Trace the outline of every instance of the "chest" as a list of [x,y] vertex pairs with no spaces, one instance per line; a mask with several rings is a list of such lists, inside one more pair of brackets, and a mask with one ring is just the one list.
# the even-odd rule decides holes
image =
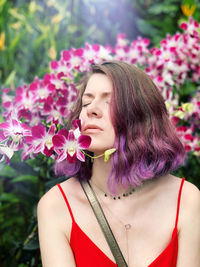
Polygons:
[[[171,244],[175,218],[175,206],[164,208],[161,204],[154,207],[155,203],[150,204],[152,205],[143,205],[143,209],[139,208],[132,208],[128,209],[130,214],[116,209],[108,208],[110,209],[103,208],[104,213],[108,221],[114,235],[125,259],[129,263],[129,267],[147,267]],[[113,256],[97,221],[90,207],[88,208],[82,206],[80,209],[75,211],[74,214],[77,225],[75,227],[79,235],[75,234],[76,238],[86,240],[86,244],[94,245],[99,252],[107,257],[110,261],[114,262]],[[71,231],[75,229],[72,229],[66,234],[72,238]],[[80,245],[80,239],[78,242]]]
[[[175,267],[177,258],[178,246],[178,239],[177,232],[173,230],[173,234],[166,246],[158,251],[158,248],[155,249],[155,255],[152,249],[153,245],[145,251],[146,242],[143,243],[139,250],[143,253],[136,253],[134,246],[127,241],[125,245],[126,249],[124,251],[124,246],[122,240],[123,237],[121,237],[119,245],[123,255],[129,267],[165,267]],[[74,254],[77,267],[82,267],[86,265],[86,263],[88,267],[100,266],[109,267],[116,267],[114,258],[109,249],[107,250],[105,246],[100,243],[96,242],[97,239],[93,240],[75,223],[73,223],[70,244]],[[150,253],[148,256],[148,250]]]

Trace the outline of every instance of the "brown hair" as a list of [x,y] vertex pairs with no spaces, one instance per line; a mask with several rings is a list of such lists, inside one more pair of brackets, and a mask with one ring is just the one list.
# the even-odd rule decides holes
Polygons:
[[[116,134],[115,146],[118,150],[112,155],[113,164],[113,168],[108,180],[108,185],[120,183],[126,187],[127,181],[134,187],[139,186],[145,180],[162,176],[178,168],[179,165],[183,164],[186,155],[184,147],[176,134],[175,130],[169,119],[168,112],[166,108],[164,99],[159,90],[148,75],[143,71],[135,66],[121,61],[106,61],[104,63],[92,66],[91,72],[86,75],[81,83],[79,96],[71,113],[70,120],[77,119],[81,111],[82,105],[82,96],[85,90],[88,81],[92,74],[99,73],[105,74],[112,81],[113,87],[113,93],[111,101],[111,118]],[[91,171],[92,163],[88,157],[85,162],[79,162],[80,166],[79,170],[77,174],[80,179],[90,179],[91,175]],[[93,155],[93,152],[86,152]]]

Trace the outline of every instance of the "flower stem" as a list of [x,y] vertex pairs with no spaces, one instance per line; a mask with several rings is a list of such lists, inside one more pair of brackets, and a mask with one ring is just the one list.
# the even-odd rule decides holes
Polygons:
[[88,156],[92,159],[92,163],[94,159],[97,158],[104,156],[104,153],[100,155],[96,156],[92,156],[88,154],[81,149],[81,150],[83,153],[84,154]]

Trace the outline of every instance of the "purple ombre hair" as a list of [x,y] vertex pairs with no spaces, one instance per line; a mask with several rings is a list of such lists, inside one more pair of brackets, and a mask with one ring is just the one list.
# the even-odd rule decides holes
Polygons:
[[[148,75],[143,71],[135,66],[121,61],[106,61],[104,63],[92,66],[91,72],[86,75],[81,84],[79,96],[75,104],[70,117],[70,121],[78,118],[82,107],[82,97],[88,81],[92,74],[99,73],[104,74],[112,81],[113,87],[113,92],[110,109],[111,119],[115,132],[116,137],[114,146],[118,150],[111,156],[112,164],[112,169],[108,181],[108,187],[111,192],[115,191],[116,185],[120,183],[126,188],[129,183],[134,187],[140,186],[144,181],[157,178],[166,175],[175,170],[181,165],[183,165],[186,157],[186,152],[184,147],[177,135],[174,127],[170,122],[164,99],[159,90]],[[67,170],[68,163],[63,163],[65,175],[75,175],[79,179],[90,180],[92,172],[92,163],[90,158],[86,157],[85,162],[78,162],[72,167]],[[94,155],[89,151],[85,151],[91,155]],[[68,172],[74,168],[74,172]]]

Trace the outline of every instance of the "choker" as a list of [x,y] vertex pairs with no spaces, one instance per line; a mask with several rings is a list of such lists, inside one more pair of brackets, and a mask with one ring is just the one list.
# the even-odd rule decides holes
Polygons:
[[[130,189],[132,190],[126,193],[124,193],[120,195],[114,196],[110,194],[106,193],[98,187],[93,183],[94,186],[103,193],[104,197],[108,197],[114,200],[121,199],[125,197],[128,197],[129,195],[133,195],[131,194],[136,190],[134,188]],[[91,183],[90,184],[91,186]]]

